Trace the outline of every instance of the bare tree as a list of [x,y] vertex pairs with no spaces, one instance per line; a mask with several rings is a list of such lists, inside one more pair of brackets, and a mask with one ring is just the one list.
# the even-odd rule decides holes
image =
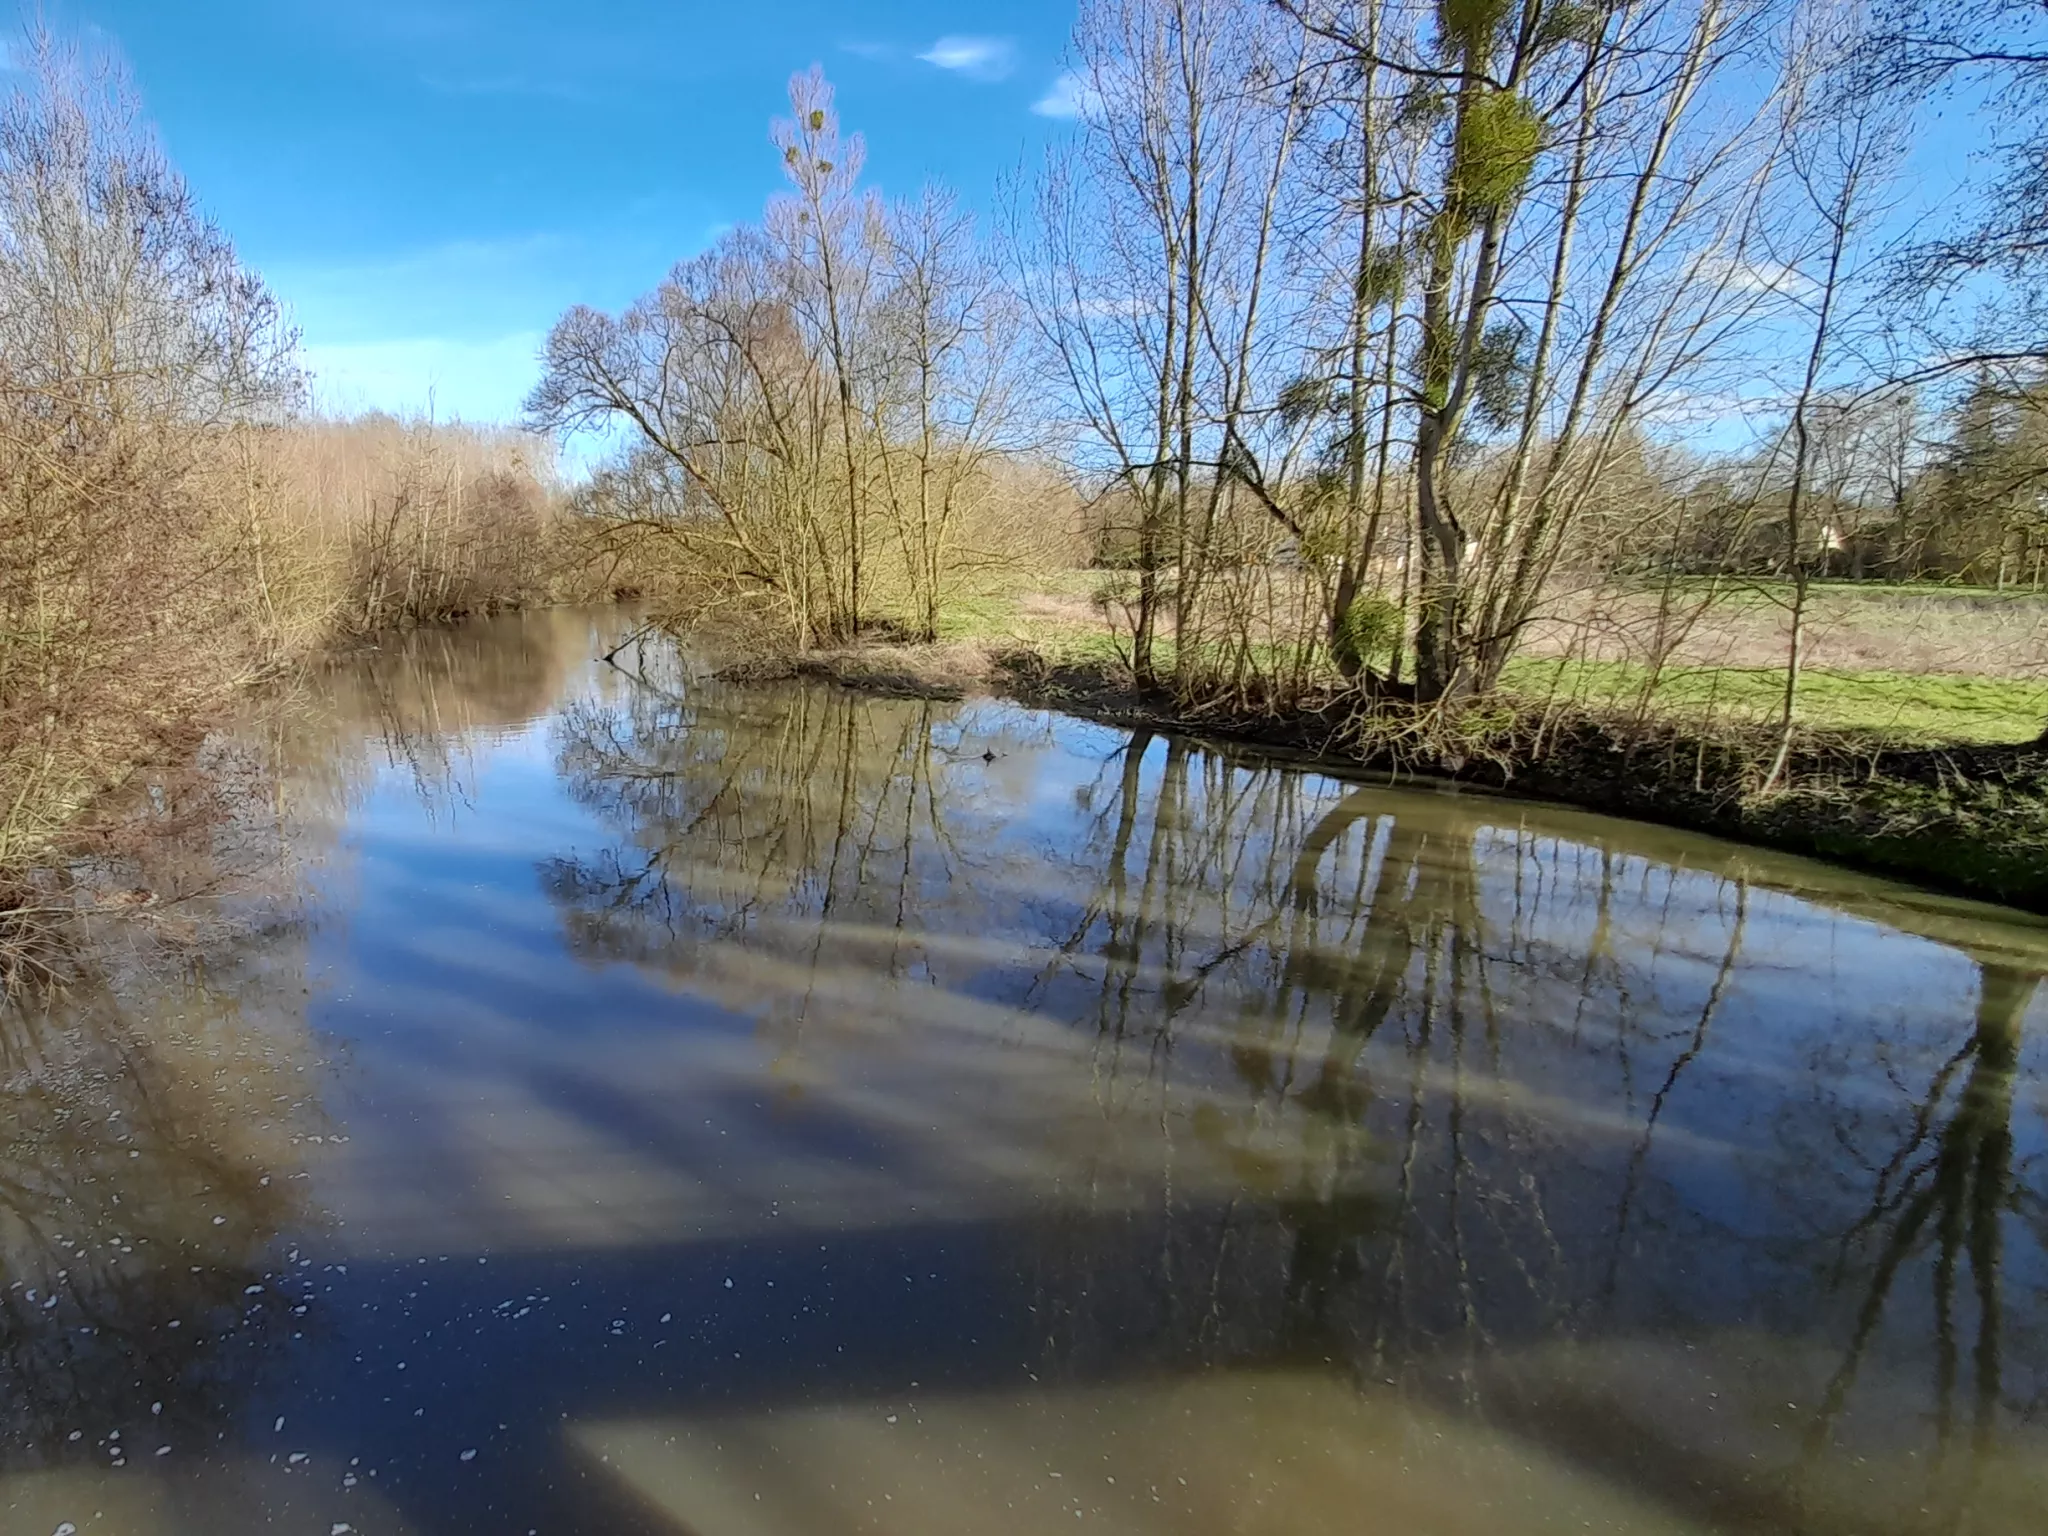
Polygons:
[[1902,145],[1898,115],[1887,98],[1857,90],[1826,92],[1825,80],[1844,77],[1857,45],[1860,19],[1853,10],[1819,2],[1797,11],[1786,53],[1787,86],[1781,97],[1784,159],[1798,197],[1791,237],[1799,246],[1782,263],[1779,284],[1807,319],[1807,344],[1786,428],[1790,458],[1785,500],[1787,563],[1792,589],[1778,749],[1765,780],[1765,790],[1775,787],[1784,772],[1792,749],[1803,666],[1807,608],[1819,545],[1807,517],[1815,486],[1817,423],[1823,386],[1842,346],[1842,309],[1854,283],[1871,265],[1863,235],[1887,171]]
[[772,135],[794,191],[770,208],[765,229],[779,253],[790,308],[825,371],[823,399],[811,402],[830,419],[825,434],[837,444],[837,499],[843,504],[844,521],[839,533],[845,569],[844,610],[831,614],[828,627],[835,637],[857,634],[863,620],[869,515],[868,452],[855,441],[861,425],[862,341],[876,297],[876,265],[886,241],[880,202],[857,186],[866,152],[861,137],[841,135],[831,88],[815,66],[790,81],[791,118],[776,122]]
[[700,623],[706,604],[729,604],[748,617],[771,616],[779,635],[799,646],[844,643],[894,608],[922,638],[936,636],[941,603],[958,577],[995,556],[987,534],[1015,442],[1017,320],[962,214],[937,192],[893,209],[859,187],[860,139],[840,134],[826,80],[815,69],[791,80],[792,117],[774,129],[793,191],[771,203],[761,226],[735,229],[616,318],[578,307],[563,317],[546,342],[545,377],[528,402],[532,420],[545,430],[623,429],[623,446],[585,493],[586,508],[615,543],[637,543],[668,574],[674,618]]
[[[1207,0],[1106,0],[1085,10],[1074,39],[1074,72],[1084,113],[1077,146],[1053,152],[1029,202],[1011,211],[1016,275],[1087,460],[1133,506],[1137,596],[1131,623],[1132,663],[1141,684],[1158,680],[1155,645],[1162,616],[1170,609],[1178,627],[1193,625],[1226,483],[1251,481],[1268,512],[1288,516],[1250,468],[1248,415],[1265,402],[1258,371],[1270,364],[1265,339],[1275,322],[1269,286],[1295,128],[1301,116],[1299,39],[1274,26],[1268,12]],[[1176,667],[1194,654],[1183,642]]]
[[[2048,261],[2048,12],[2035,0],[1884,0],[1861,45],[1856,76],[1860,88],[1895,91],[1905,106],[1917,107],[1935,93],[1963,85],[1982,92],[1982,121],[1997,170],[1979,187],[1965,217],[1903,254],[1891,295],[1916,306],[1934,300],[1931,318],[1943,345],[1927,372],[1951,372],[1983,362],[2008,363],[2048,355],[2048,306],[2042,302],[2039,278]],[[1977,275],[2003,276],[2009,284],[1980,316],[1952,313],[1943,301],[1967,297],[1964,284]]]
[[[1707,91],[1755,53],[1760,4],[1641,4],[1590,11],[1500,2],[1430,10],[1388,4],[1332,6],[1290,1],[1287,10],[1350,67],[1329,75],[1348,96],[1358,80],[1387,80],[1395,102],[1362,194],[1396,236],[1383,247],[1360,243],[1355,294],[1388,307],[1386,360],[1403,359],[1400,381],[1387,375],[1384,409],[1405,414],[1420,563],[1416,585],[1417,697],[1428,703],[1490,690],[1539,608],[1550,578],[1609,466],[1633,442],[1634,424],[1721,355],[1744,313],[1759,308],[1739,279],[1761,148],[1750,117]],[[1334,586],[1372,560],[1369,548],[1347,553]],[[1382,473],[1374,505],[1390,491]]]
[[248,663],[235,578],[242,574],[237,517],[223,518],[222,487],[242,460],[234,445],[281,422],[298,394],[292,339],[268,290],[245,268],[153,141],[120,74],[32,34],[26,75],[0,106],[0,867],[12,872],[87,802],[234,681]]
[[1019,316],[974,238],[972,223],[945,194],[929,192],[891,212],[884,268],[888,294],[877,319],[884,386],[875,391],[868,427],[879,458],[882,496],[901,556],[914,635],[928,642],[938,638],[941,607],[961,578],[1000,560],[1000,550],[966,542],[986,530],[991,503],[1001,494],[1001,468],[1017,446]]

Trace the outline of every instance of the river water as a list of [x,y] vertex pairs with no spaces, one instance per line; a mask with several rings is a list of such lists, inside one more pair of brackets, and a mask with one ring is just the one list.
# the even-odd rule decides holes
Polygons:
[[336,667],[299,698],[268,701],[210,752],[211,814],[154,785],[160,838],[109,856],[130,914],[97,920],[67,992],[8,1014],[0,1041],[0,1531],[11,1533],[964,1533],[2039,1532],[2048,1521],[2047,927],[2032,919],[1629,822],[1470,795],[1387,787],[1000,703],[869,698],[819,685],[721,686],[655,646],[599,661],[628,620],[567,611],[422,634]]

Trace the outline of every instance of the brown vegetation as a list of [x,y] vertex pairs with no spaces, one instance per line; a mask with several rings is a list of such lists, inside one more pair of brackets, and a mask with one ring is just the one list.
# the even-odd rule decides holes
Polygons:
[[1056,550],[1075,520],[1060,507],[1072,498],[1020,450],[1021,320],[960,212],[936,192],[894,206],[859,188],[861,139],[841,136],[829,87],[815,70],[791,82],[791,116],[774,129],[791,190],[771,205],[761,225],[733,230],[617,318],[579,307],[560,320],[546,343],[546,376],[529,403],[535,422],[552,430],[621,426],[629,444],[581,498],[614,547],[659,572],[665,613],[762,627],[785,647],[840,644],[885,620],[932,640],[944,602],[979,570]]
[[561,514],[546,444],[516,434],[393,422],[306,422],[294,339],[264,284],[246,269],[156,147],[115,74],[91,69],[43,38],[28,77],[0,106],[0,897],[18,911],[41,903],[24,872],[99,797],[145,760],[184,750],[231,690],[339,636],[548,596],[566,581],[576,552]]

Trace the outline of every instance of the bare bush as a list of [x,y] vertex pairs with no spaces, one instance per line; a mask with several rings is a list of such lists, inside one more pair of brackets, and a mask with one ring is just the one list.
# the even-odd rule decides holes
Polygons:
[[303,650],[308,639],[465,616],[582,592],[576,578],[582,551],[563,512],[550,443],[515,431],[373,415],[355,420],[303,422],[272,435],[265,446],[264,483],[269,517],[257,530],[293,564],[283,576],[269,571],[258,588],[290,622],[278,641],[286,651]]
[[560,508],[549,444],[514,433],[373,420],[346,424],[300,421],[304,392],[294,338],[264,283],[247,269],[154,142],[120,73],[35,35],[26,74],[0,105],[0,880],[10,907],[32,904],[21,872],[92,802],[143,762],[183,748],[234,687],[304,656],[335,634],[451,616],[558,595],[581,595],[581,549]]
[[168,738],[246,670],[249,660],[233,587],[241,557],[237,530],[220,519],[220,493],[249,437],[277,423],[296,401],[291,342],[271,295],[245,270],[143,128],[117,74],[95,72],[44,38],[35,50],[31,77],[0,106],[0,868],[11,868],[41,847],[80,805]]

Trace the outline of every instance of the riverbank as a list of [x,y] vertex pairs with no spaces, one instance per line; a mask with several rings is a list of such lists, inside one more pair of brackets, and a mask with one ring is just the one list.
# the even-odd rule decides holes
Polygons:
[[719,675],[737,682],[804,676],[879,695],[954,698],[987,694],[1124,726],[1147,726],[1310,755],[1337,769],[1469,784],[1533,799],[1554,801],[1820,858],[1971,897],[2048,914],[2048,740],[2025,745],[1887,745],[1852,731],[1804,732],[1778,787],[1763,788],[1775,743],[1765,731],[1718,725],[1712,731],[1584,708],[1495,707],[1462,729],[1450,747],[1405,716],[1334,693],[1283,713],[1229,706],[1187,708],[1165,694],[1142,691],[1115,661],[1044,652],[1026,644],[959,641],[928,646],[880,644],[730,665]]
[[[291,651],[257,646],[229,617],[211,635],[218,646],[181,659],[183,685],[142,699],[135,688],[110,690],[81,715],[42,726],[47,742],[0,729],[0,783],[12,796],[13,822],[0,837],[0,1002],[28,985],[43,988],[66,979],[78,920],[146,908],[160,915],[192,895],[219,895],[217,883],[190,877],[191,866],[217,867],[219,850],[196,856],[192,850],[217,839],[249,846],[276,835],[274,825],[251,831],[247,812],[267,799],[252,782],[263,775],[221,746],[252,699],[319,692],[324,677],[431,636],[458,637],[472,621],[525,609],[581,606],[527,601],[521,592],[487,595],[463,608],[392,613],[373,627],[328,619]],[[42,751],[25,771],[21,762],[41,743]]]

